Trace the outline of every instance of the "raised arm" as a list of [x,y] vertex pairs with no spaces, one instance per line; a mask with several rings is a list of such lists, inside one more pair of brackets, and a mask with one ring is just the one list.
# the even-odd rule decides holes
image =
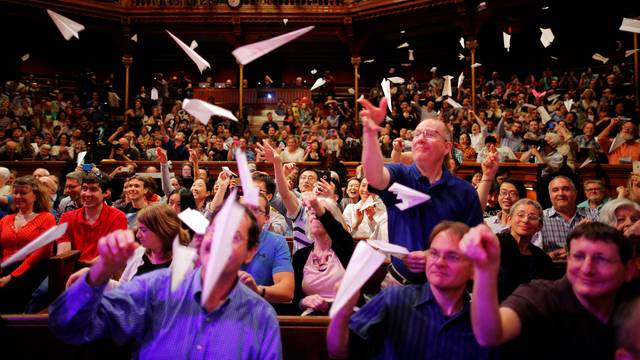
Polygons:
[[289,188],[285,173],[285,167],[287,171],[291,171],[295,168],[295,164],[292,163],[283,165],[282,160],[277,150],[272,147],[266,139],[263,140],[264,144],[256,144],[256,150],[260,153],[267,162],[272,162],[274,167],[275,182],[277,186],[277,190],[280,194],[284,205],[287,211],[287,216],[290,218],[295,217],[300,209],[300,203],[296,196]]
[[460,242],[460,249],[474,264],[474,280],[471,305],[471,317],[473,332],[478,342],[484,346],[495,346],[500,345],[518,336],[521,332],[521,321],[516,312],[508,308],[500,308],[498,301],[498,276],[500,265],[500,246],[499,241],[493,232],[486,225],[482,224],[473,228],[465,234]]
[[480,202],[481,208],[484,212],[487,202],[494,179],[499,167],[497,156],[495,153],[490,153],[481,164],[482,168],[482,177],[480,183],[477,188],[477,191]]
[[174,190],[170,183],[170,175],[168,167],[169,167],[166,153],[163,149],[158,147],[156,149],[156,153],[159,163],[160,161],[161,181],[161,186],[164,194],[168,197],[170,193]]
[[378,143],[378,134],[381,129],[379,124],[383,122],[386,116],[387,104],[387,100],[384,96],[380,101],[378,108],[365,99],[358,100],[365,109],[360,112],[360,118],[362,119],[363,133],[363,145],[362,162],[365,176],[369,181],[369,185],[379,190],[382,190],[389,186],[390,179],[390,175],[388,171],[384,166],[383,154]]

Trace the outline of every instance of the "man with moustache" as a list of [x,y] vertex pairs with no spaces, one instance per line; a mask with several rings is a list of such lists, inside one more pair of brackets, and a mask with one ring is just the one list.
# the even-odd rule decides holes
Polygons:
[[[620,130],[620,135],[625,141],[624,143],[612,152],[608,153],[608,158],[609,164],[631,163],[640,160],[640,143],[636,142],[638,131],[636,125],[630,121],[625,121]],[[602,149],[609,149],[614,139],[609,139],[609,133],[620,123],[620,119],[616,118],[613,118],[608,126],[602,131],[598,137]]]
[[[369,182],[369,191],[379,195],[387,209],[389,242],[403,246],[409,250],[410,254],[402,260],[393,257],[388,275],[383,283],[383,287],[394,285],[421,284],[426,281],[424,274],[425,261],[424,250],[429,247],[429,235],[434,227],[443,220],[459,221],[471,226],[482,223],[482,213],[478,195],[472,185],[450,173],[444,165],[444,160],[453,148],[451,131],[442,121],[430,118],[423,119],[413,132],[412,149],[413,164],[408,165],[397,163],[384,163],[383,156],[378,142],[380,126],[386,118],[387,106],[387,99],[383,97],[378,108],[365,99],[359,101],[364,108],[360,114],[363,126],[363,147],[362,160],[365,176]],[[394,182],[429,195],[430,200],[402,211],[395,206],[398,200],[396,194],[387,190]],[[482,181],[492,181],[487,178]]]

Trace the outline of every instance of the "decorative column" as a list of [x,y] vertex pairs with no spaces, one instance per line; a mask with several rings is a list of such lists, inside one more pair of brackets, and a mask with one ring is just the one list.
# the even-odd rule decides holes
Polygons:
[[359,120],[359,115],[357,102],[359,95],[358,87],[359,77],[359,66],[361,62],[361,58],[358,56],[351,57],[351,62],[354,67],[354,91],[355,89],[354,96],[354,128],[358,126]]
[[125,97],[124,101],[125,113],[125,121],[127,120],[127,116],[126,113],[129,108],[129,75],[130,67],[133,62],[133,58],[128,55],[126,55],[122,57],[122,62],[125,66]]
[[475,113],[476,107],[476,98],[475,91],[476,93],[475,80],[475,67],[472,66],[475,64],[475,54],[478,44],[477,40],[470,40],[466,42],[466,47],[470,49],[471,57],[471,79],[472,101],[472,109]]
[[241,119],[239,119],[240,121],[243,117],[243,89],[244,85],[243,80],[243,65],[240,63],[238,63],[239,69],[239,98],[238,102],[239,104],[239,115]]
[[[640,80],[638,72],[639,70],[639,51],[634,52],[634,76],[635,98],[635,106],[638,107],[640,106]],[[633,49],[638,49],[638,33],[633,33]]]

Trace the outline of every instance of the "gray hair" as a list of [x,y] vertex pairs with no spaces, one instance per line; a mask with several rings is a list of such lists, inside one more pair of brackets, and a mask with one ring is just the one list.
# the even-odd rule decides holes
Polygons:
[[11,174],[9,169],[5,167],[0,167],[0,177],[4,179],[4,180],[8,180]]
[[549,183],[548,187],[548,191],[551,192],[551,183],[556,180],[559,179],[563,179],[567,180],[570,184],[571,188],[575,191],[577,191],[574,182],[569,178],[565,176],[561,175],[553,178]]
[[81,183],[84,176],[84,173],[80,171],[74,171],[67,174],[65,175],[66,179],[78,180],[77,181]]
[[599,221],[616,228],[617,222],[615,212],[620,208],[627,207],[631,208],[636,211],[640,212],[640,205],[635,202],[625,198],[621,199],[615,199],[608,202],[604,205],[600,211]]
[[519,199],[516,203],[511,206],[509,214],[510,217],[513,217],[517,208],[523,205],[528,205],[532,206],[537,210],[539,217],[540,224],[542,225],[544,216],[543,210],[541,206],[537,201],[528,198]]

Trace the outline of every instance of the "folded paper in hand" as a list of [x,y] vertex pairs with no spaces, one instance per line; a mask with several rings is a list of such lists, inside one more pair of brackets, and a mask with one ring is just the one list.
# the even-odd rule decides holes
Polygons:
[[429,200],[430,196],[429,195],[405,186],[398,183],[394,183],[389,187],[388,191],[392,192],[396,194],[397,199],[401,200],[401,202],[396,204],[396,207],[403,211],[409,208],[420,204]]
[[236,161],[239,174],[243,191],[243,197],[245,202],[250,205],[258,207],[260,206],[259,201],[259,190],[253,182],[251,174],[246,157],[245,153],[240,148],[236,148],[235,153]]
[[367,243],[377,250],[384,254],[396,257],[401,259],[407,256],[409,252],[406,248],[401,246],[378,240],[367,240]]
[[185,246],[179,243],[179,238],[177,235],[173,242],[171,270],[171,291],[175,291],[179,286],[187,273],[194,268],[194,263],[197,258],[197,249]]
[[53,227],[48,230],[16,252],[0,265],[0,268],[5,268],[15,263],[24,259],[29,255],[40,248],[51,243],[61,237],[66,231],[69,223],[63,223]]
[[237,176],[234,172],[230,170],[230,168],[226,166],[222,166],[222,170],[228,174],[230,175]]
[[375,272],[385,260],[385,255],[377,251],[364,241],[360,241],[357,245],[346,269],[344,276],[329,312],[329,317],[334,317],[335,315],[364,284]]
[[185,209],[185,210],[178,214],[179,219],[183,222],[197,234],[202,235],[206,233],[207,228],[209,225],[209,220],[202,214],[198,211],[190,208]]

